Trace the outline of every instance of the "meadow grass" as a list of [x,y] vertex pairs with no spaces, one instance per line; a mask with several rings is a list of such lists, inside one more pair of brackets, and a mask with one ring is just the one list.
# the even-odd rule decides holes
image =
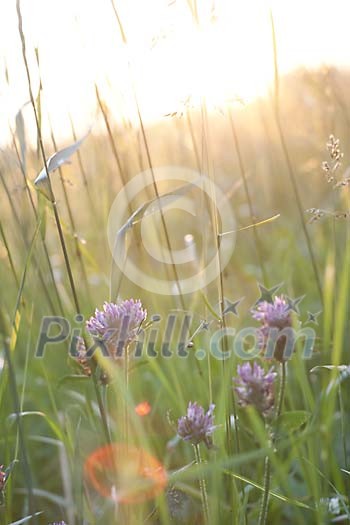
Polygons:
[[[248,105],[232,104],[222,112],[208,109],[204,99],[201,108],[184,107],[184,116],[175,113],[158,124],[146,124],[137,105],[137,123],[115,124],[97,86],[96,95],[102,132],[92,130],[68,165],[62,165],[57,172],[48,173],[47,158],[62,147],[55,140],[55,130],[43,135],[37,101],[31,91],[31,109],[35,114],[38,132],[38,150],[26,143],[21,127],[13,131],[13,144],[0,152],[1,197],[0,230],[1,305],[0,326],[1,339],[0,410],[2,425],[0,460],[4,474],[0,512],[1,524],[64,522],[68,525],[167,523],[253,524],[258,523],[317,524],[350,522],[349,489],[349,399],[347,395],[349,368],[349,198],[347,185],[334,189],[320,167],[328,157],[326,145],[330,133],[339,138],[344,156],[335,174],[345,181],[350,133],[346,95],[350,78],[331,69],[312,72],[299,71],[279,79],[275,46],[275,93]],[[273,295],[300,299],[293,317],[298,326],[313,328],[316,337],[311,358],[303,359],[303,340],[286,363],[256,358],[266,371],[273,365],[277,374],[272,418],[265,417],[255,406],[242,406],[231,381],[242,361],[233,351],[228,359],[218,360],[209,350],[216,331],[225,329],[220,351],[231,350],[234,331],[260,326],[250,313],[263,293],[279,285]],[[93,340],[76,314],[87,320],[106,301],[118,302],[139,297],[148,313],[140,333],[148,344],[148,355],[119,362],[96,353],[84,366],[69,355],[70,338],[47,347],[42,358],[35,355],[44,316],[64,316],[88,346]],[[124,442],[126,458],[137,447],[157,458],[166,472],[167,484],[141,501],[117,502],[123,481],[138,494],[147,494],[147,487],[137,490],[136,481],[118,479],[101,464],[99,482],[113,488],[107,496],[95,487],[84,464],[99,447]],[[234,211],[237,225],[234,253],[224,270],[219,254],[223,231],[218,196],[189,189],[184,194],[195,202],[197,217],[161,210],[148,217],[142,206],[159,202],[165,194],[178,203],[180,188],[156,179],[157,170],[165,166],[188,167],[221,188]],[[174,281],[173,296],[147,290],[147,280],[135,284],[119,269],[111,275],[119,281],[110,283],[112,256],[107,239],[108,214],[115,197],[138,173],[150,170],[151,183],[127,203],[123,224],[141,209],[119,241],[125,243],[126,255],[148,275]],[[185,416],[190,400],[207,409],[214,403],[213,447],[179,438],[178,419]],[[151,244],[172,255],[166,264],[153,259],[144,250],[141,223],[145,222]],[[184,246],[184,236],[193,234],[195,259],[188,265],[175,264],[174,254]],[[214,258],[217,271],[215,280],[202,286],[200,270],[207,259]],[[47,170],[48,194],[41,193],[32,182],[43,167]],[[190,276],[198,285],[194,293],[182,293],[179,280]],[[171,313],[175,319],[172,331],[166,321]],[[124,46],[128,41],[118,18]],[[72,142],[78,140],[71,120]],[[25,36],[22,31],[23,53],[26,57]],[[270,216],[277,219],[259,225]],[[109,294],[117,286],[119,296]]]

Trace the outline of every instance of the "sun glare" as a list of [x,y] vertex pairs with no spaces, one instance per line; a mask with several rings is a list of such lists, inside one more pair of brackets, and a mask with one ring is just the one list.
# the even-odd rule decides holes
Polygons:
[[[62,1],[21,0],[28,56],[34,87],[37,91],[42,80],[43,126],[44,134],[48,134],[48,114],[58,138],[64,138],[70,114],[81,134],[94,123],[96,116],[95,84],[99,86],[102,95],[117,120],[126,117],[132,121],[135,116],[135,93],[142,110],[143,118],[148,121],[158,120],[166,114],[179,111],[186,101],[192,105],[198,105],[204,97],[209,107],[223,107],[227,101],[239,98],[247,103],[267,92],[273,76],[271,33],[269,15],[271,7],[275,17],[280,49],[280,71],[284,72],[300,64],[315,65],[325,56],[332,60],[332,49],[337,49],[338,60],[345,62],[339,41],[342,21],[338,21],[339,33],[328,39],[325,51],[324,32],[329,25],[327,11],[317,4],[318,18],[311,40],[304,20],[311,17],[300,17],[300,10],[309,12],[315,7],[313,1],[303,5],[299,0],[293,3],[258,0],[249,0],[240,3],[229,0],[203,0],[198,3],[197,18],[189,6],[193,3],[182,0],[166,0],[114,2],[127,39],[127,47],[123,44],[111,1],[89,0]],[[0,43],[2,66],[0,73],[0,111],[12,126],[17,111],[29,99],[17,27],[15,4],[12,0],[2,0],[0,10]],[[297,31],[294,48],[286,47],[284,36]],[[8,140],[9,132],[1,129],[0,142]],[[35,58],[35,47],[39,50],[40,72]],[[34,137],[34,122],[27,124]]]

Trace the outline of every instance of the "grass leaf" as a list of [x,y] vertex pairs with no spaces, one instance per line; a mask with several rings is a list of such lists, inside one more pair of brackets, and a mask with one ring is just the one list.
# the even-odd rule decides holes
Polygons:
[[285,412],[280,416],[279,416],[276,422],[276,426],[280,430],[290,433],[294,432],[299,429],[309,420],[311,415],[309,412],[302,410],[297,410],[293,411]]
[[26,523],[34,517],[38,516],[44,513],[42,512],[44,511],[39,511],[41,512],[38,512],[33,515],[28,516],[21,519],[15,522],[12,522],[8,525],[20,525],[24,523]]

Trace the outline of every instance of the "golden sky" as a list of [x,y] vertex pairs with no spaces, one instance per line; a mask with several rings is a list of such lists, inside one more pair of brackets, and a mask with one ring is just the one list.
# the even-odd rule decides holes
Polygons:
[[[328,2],[321,0],[197,0],[199,25],[194,23],[187,0],[114,0],[128,40],[127,50],[122,44],[110,0],[22,0],[22,10],[32,78],[36,91],[39,85],[38,69],[33,48],[39,48],[43,95],[44,113],[50,115],[56,136],[63,139],[71,134],[67,115],[71,114],[80,134],[93,124],[96,112],[95,82],[116,117],[126,116],[132,119],[135,113],[132,89],[134,85],[144,119],[154,120],[181,107],[181,102],[190,95],[195,103],[205,96],[209,104],[220,105],[237,96],[247,101],[266,92],[273,75],[271,36],[269,9],[273,9],[278,41],[280,73],[286,72],[298,66],[314,67],[321,64],[350,65],[349,41],[350,0],[335,0]],[[29,99],[18,35],[15,0],[0,0],[0,112],[2,119],[0,130],[0,144],[8,139],[8,123],[13,125],[16,112]],[[31,128],[31,107],[26,107],[25,115]],[[43,123],[45,135],[48,127],[46,118]],[[6,66],[8,70],[9,84],[5,77]]]

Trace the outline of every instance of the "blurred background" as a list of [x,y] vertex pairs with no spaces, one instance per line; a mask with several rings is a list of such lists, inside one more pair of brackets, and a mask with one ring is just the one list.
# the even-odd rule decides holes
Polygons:
[[[59,140],[69,138],[69,114],[80,134],[96,124],[96,99],[95,90],[96,84],[116,121],[136,120],[134,96],[136,92],[144,120],[148,122],[158,121],[166,114],[179,110],[188,97],[196,107],[205,95],[208,107],[223,106],[237,97],[247,104],[267,94],[273,80],[273,63],[270,21],[270,9],[274,17],[277,36],[280,74],[285,74],[298,68],[313,69],[323,66],[349,67],[349,56],[347,52],[347,22],[350,8],[346,0],[337,0],[330,5],[327,1],[289,2],[250,0],[240,3],[223,0],[202,0],[195,9],[191,2],[163,0],[117,2],[93,0],[56,1],[24,0],[21,7],[34,92],[38,92],[41,80],[42,86],[43,132],[48,139],[48,117]],[[1,112],[4,121],[12,124],[17,111],[28,99],[28,89],[17,28],[16,5],[12,0],[4,0],[1,4],[0,35],[1,62],[0,93]],[[35,128],[31,119],[31,111],[27,107],[29,137],[35,136]],[[2,144],[9,140],[8,128],[3,124],[0,138]],[[39,68],[37,63],[36,50],[39,55]]]
[[[237,233],[235,251],[223,274],[223,284],[216,280],[199,292],[181,297],[157,295],[123,277],[118,288],[120,298],[140,297],[150,315],[192,311],[196,325],[209,318],[215,328],[220,294],[233,301],[242,298],[238,317],[230,315],[227,323],[237,328],[251,323],[250,309],[259,297],[258,282],[270,287],[282,282],[281,291],[293,298],[305,295],[299,319],[307,325],[309,312],[323,311],[315,328],[317,335],[315,351],[310,363],[297,358],[287,386],[288,408],[307,408],[313,415],[316,403],[321,403],[312,435],[284,454],[280,473],[292,497],[313,505],[333,494],[328,479],[345,492],[338,462],[344,467],[340,427],[342,423],[335,396],[325,409],[320,401],[329,379],[307,375],[313,365],[348,363],[348,254],[344,253],[350,239],[348,178],[350,128],[348,27],[350,15],[349,1],[306,1],[159,0],[22,0],[21,9],[29,72],[46,158],[82,137],[86,137],[70,163],[50,175],[81,309],[86,319],[110,296],[112,256],[106,239],[109,210],[120,189],[139,173],[164,166],[185,167],[210,176],[229,199],[239,228],[251,227]],[[22,54],[15,1],[0,1],[0,275],[1,331],[10,338],[23,411],[43,412],[49,420],[24,418],[38,509],[45,508],[50,519],[57,520],[68,508],[69,525],[80,523],[82,466],[86,457],[102,440],[93,388],[80,380],[58,388],[62,377],[78,373],[67,356],[67,343],[49,351],[44,360],[32,359],[43,315],[64,314],[76,328],[75,309],[51,204],[33,183],[43,164]],[[191,460],[191,453],[165,449],[175,433],[167,418],[169,409],[175,421],[191,398],[207,404],[215,389],[221,390],[221,362],[198,362],[191,353],[189,361],[154,360],[152,365],[135,368],[131,389],[135,404],[149,401],[153,409],[148,422],[135,425],[137,439],[145,429],[149,447],[173,469]],[[197,218],[167,212],[166,223],[172,244],[180,250],[191,234],[198,254],[204,250],[210,258],[216,247],[212,210],[202,204]],[[129,236],[128,257],[158,279],[169,278],[169,269],[145,253],[140,230],[135,226]],[[28,506],[21,469],[17,469],[7,492],[6,524],[27,514]],[[272,500],[272,523],[322,523],[303,510]],[[336,181],[329,181],[321,163],[330,161],[329,135],[340,139],[341,163],[335,170]],[[2,462],[10,463],[17,438],[15,427],[8,425],[1,442]],[[93,496],[90,513],[107,524],[112,509]],[[12,412],[6,374],[1,375],[2,420]],[[155,197],[152,187],[130,202],[124,221],[143,203]],[[302,453],[312,458],[327,480],[297,461]],[[179,270],[179,276],[197,275],[201,257]],[[246,477],[262,479],[262,466],[251,463],[245,469]],[[209,334],[198,335],[198,347],[208,345]],[[253,490],[252,518],[260,493]],[[252,224],[273,217],[273,221],[251,229]],[[151,234],[166,242],[159,226]],[[109,406],[112,420],[116,410],[115,397]],[[257,444],[249,437],[244,445],[253,449]],[[162,185],[161,194],[174,188]],[[275,30],[275,48],[273,42],[272,18]],[[73,444],[81,445],[79,455]],[[335,182],[345,183],[334,190]]]

